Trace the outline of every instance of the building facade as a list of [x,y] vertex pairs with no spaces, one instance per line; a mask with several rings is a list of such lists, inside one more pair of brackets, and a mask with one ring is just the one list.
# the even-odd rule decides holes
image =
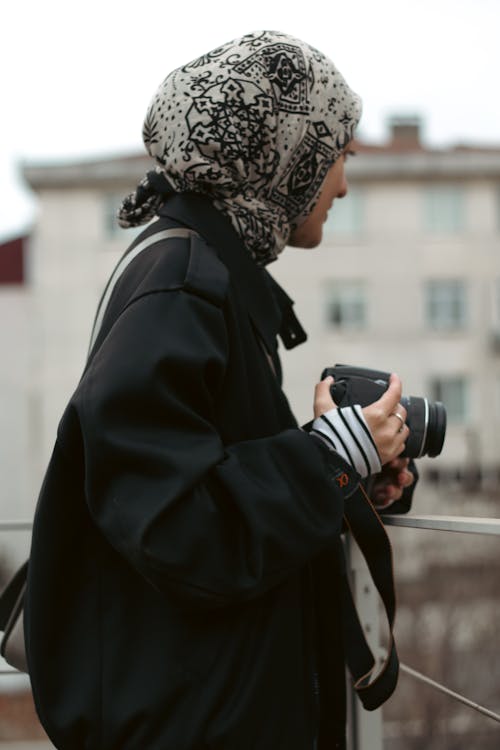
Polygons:
[[322,366],[340,362],[399,372],[407,395],[422,395],[445,402],[448,418],[446,441],[440,458],[423,462],[430,472],[454,474],[481,470],[482,481],[497,483],[500,458],[496,441],[500,421],[500,150],[462,149],[431,151],[422,147],[418,139],[400,139],[397,123],[388,146],[372,148],[358,143],[358,153],[346,167],[351,191],[345,199],[334,203],[325,230],[323,246],[313,251],[286,250],[287,259],[276,264],[276,276],[286,284],[311,335],[308,350],[289,353],[294,366],[288,368],[289,387],[304,417],[310,405],[310,381],[319,376]]
[[[356,143],[357,155],[346,165],[350,191],[346,198],[335,202],[326,224],[322,246],[314,250],[287,249],[269,269],[296,302],[296,311],[310,337],[306,344],[283,354],[286,391],[300,421],[310,420],[313,388],[323,368],[340,362],[399,372],[407,395],[424,395],[447,404],[448,428],[442,456],[421,461],[427,473],[455,475],[472,470],[479,479],[497,487],[500,458],[496,441],[500,426],[500,149],[470,148],[429,150],[420,143],[417,123],[402,121],[392,123],[391,139],[383,146]],[[0,412],[4,415],[1,436],[0,467],[4,480],[0,500],[2,517],[30,516],[53,443],[58,420],[84,365],[95,307],[108,275],[131,239],[131,230],[120,230],[114,217],[121,198],[132,190],[151,164],[145,156],[134,156],[88,162],[26,166],[23,176],[38,198],[39,209],[22,281],[16,285],[0,283],[3,364]]]

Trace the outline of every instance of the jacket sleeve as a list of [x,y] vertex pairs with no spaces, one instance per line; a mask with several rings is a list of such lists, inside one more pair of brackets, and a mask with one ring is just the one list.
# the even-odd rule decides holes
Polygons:
[[214,405],[223,388],[227,356],[226,328],[222,308],[186,291],[152,293],[133,302],[119,317],[87,369],[75,399],[83,437],[86,499],[94,520],[112,545],[158,589],[211,607],[259,596],[324,549],[340,531],[344,500],[355,488],[359,476],[339,457],[332,463],[331,453],[298,428],[265,438],[224,446],[215,427]]

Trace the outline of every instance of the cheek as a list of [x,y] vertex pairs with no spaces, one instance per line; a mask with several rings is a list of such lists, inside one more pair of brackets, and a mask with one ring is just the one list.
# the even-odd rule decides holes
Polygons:
[[289,245],[297,247],[310,248],[316,247],[322,241],[323,227],[327,212],[331,206],[334,196],[331,187],[327,190],[323,190],[315,207],[300,226],[293,232],[289,240]]

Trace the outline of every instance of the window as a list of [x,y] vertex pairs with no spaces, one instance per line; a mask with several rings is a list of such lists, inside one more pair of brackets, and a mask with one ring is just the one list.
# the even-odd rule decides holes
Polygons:
[[355,280],[341,280],[328,283],[327,288],[327,320],[329,324],[339,328],[359,329],[364,327],[366,323],[366,313],[365,286],[364,282]]
[[442,330],[460,329],[464,327],[466,320],[466,292],[465,283],[458,279],[444,279],[426,281],[425,292],[426,319],[428,324],[431,328]]
[[457,424],[466,422],[468,417],[468,385],[465,378],[461,376],[452,376],[450,377],[437,377],[432,380],[430,391],[432,400],[437,401],[441,401],[445,406],[447,414],[447,421],[451,424]]
[[345,198],[335,200],[329,214],[328,219],[324,226],[325,237],[353,235],[359,234],[362,230],[363,222],[363,205],[364,203],[362,191],[358,188],[350,188]]
[[426,231],[435,234],[452,234],[460,232],[464,229],[464,196],[462,187],[457,185],[437,185],[426,187],[424,194],[424,226]]

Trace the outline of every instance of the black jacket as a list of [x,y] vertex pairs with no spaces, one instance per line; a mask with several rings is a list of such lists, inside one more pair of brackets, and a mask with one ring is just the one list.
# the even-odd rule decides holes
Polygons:
[[[344,662],[339,623],[340,535],[344,501],[355,488],[360,477],[340,458],[298,428],[277,378],[276,334],[280,330],[290,346],[299,335],[287,296],[253,263],[228,222],[203,197],[175,195],[162,208],[160,222],[146,228],[146,236],[160,227],[190,225],[206,239],[179,239],[158,243],[134,259],[114,290],[100,334],[86,368],[60,422],[54,451],[43,485],[35,517],[25,614],[28,659],[36,707],[44,727],[57,748],[74,750],[311,750],[320,714],[319,749],[344,747]],[[316,670],[319,674],[321,707],[318,703]]]

